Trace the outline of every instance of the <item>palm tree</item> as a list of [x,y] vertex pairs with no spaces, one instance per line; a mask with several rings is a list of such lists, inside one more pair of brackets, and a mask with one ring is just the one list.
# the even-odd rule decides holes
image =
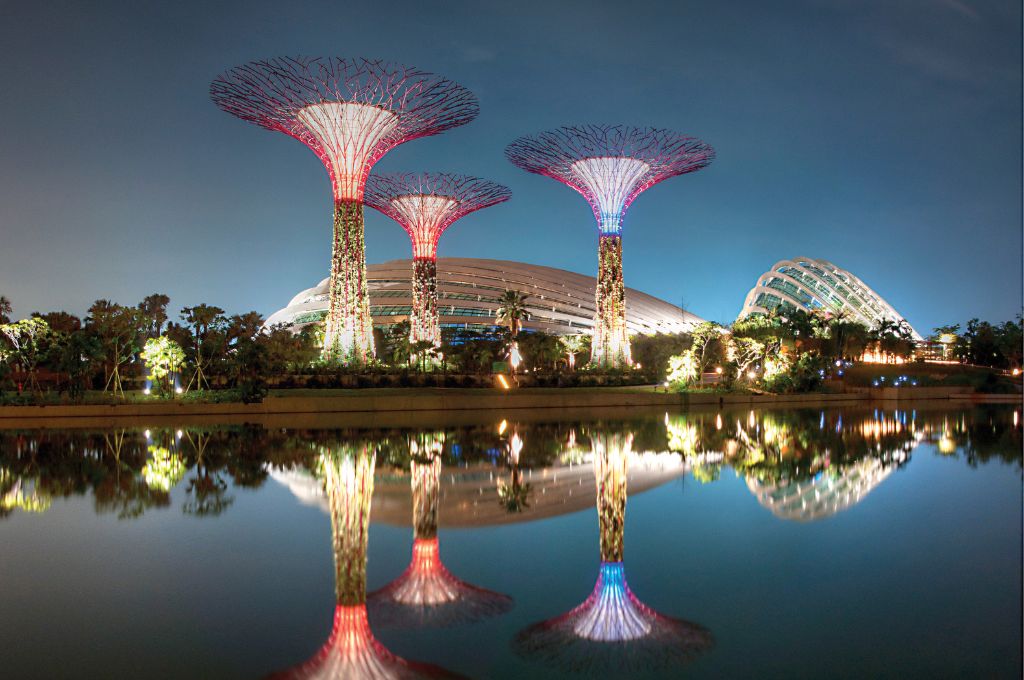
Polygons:
[[[222,339],[210,337],[225,329],[227,321],[224,316],[224,310],[219,307],[201,304],[196,306],[183,308],[180,315],[185,324],[191,328],[193,343],[194,361],[196,370],[185,389],[187,393],[195,382],[197,391],[203,389],[203,383],[209,388],[205,369],[218,358],[221,350],[225,349],[223,342],[213,342]],[[220,345],[212,348],[211,345]]]
[[575,355],[584,351],[585,337],[581,334],[569,335],[561,336],[559,340],[562,348],[566,354],[569,369],[574,371],[575,361]]
[[161,294],[152,294],[143,299],[139,304],[138,308],[142,314],[147,324],[146,333],[147,337],[157,338],[161,334],[164,323],[168,320],[167,311],[167,307],[170,301],[169,295]]
[[513,341],[520,331],[524,320],[529,320],[530,316],[526,309],[525,303],[528,298],[526,294],[513,290],[506,290],[499,300],[499,306],[496,311],[496,319],[499,323],[508,325]]

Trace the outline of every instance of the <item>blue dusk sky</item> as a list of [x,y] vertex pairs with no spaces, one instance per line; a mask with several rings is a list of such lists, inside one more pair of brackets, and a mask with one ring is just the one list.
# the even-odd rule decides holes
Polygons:
[[[482,114],[469,125],[397,147],[375,167],[380,171],[452,171],[493,179],[513,189],[511,202],[470,215],[443,235],[439,255],[519,260],[591,274],[596,271],[596,230],[591,210],[578,194],[550,179],[522,172],[504,160],[503,149],[513,138],[565,124],[603,122],[669,128],[699,137],[716,147],[717,161],[701,172],[668,180],[639,196],[626,216],[624,231],[625,282],[716,321],[731,322],[756,278],[779,259],[803,256],[829,259],[865,280],[924,334],[934,326],[976,316],[998,322],[1016,316],[1022,304],[1021,152],[1021,6],[1018,0],[851,0],[615,2],[563,1],[343,2],[128,2],[50,0],[0,3],[0,293],[12,299],[16,315],[62,309],[81,315],[97,297],[133,304],[152,292],[167,292],[174,308],[206,302],[236,313],[253,309],[267,315],[329,273],[332,203],[327,175],[313,153],[291,138],[250,125],[220,111],[207,97],[211,78],[248,60],[287,54],[364,56],[408,63],[450,77],[478,94]],[[409,240],[396,224],[368,209],[366,227],[368,262],[409,257]]]

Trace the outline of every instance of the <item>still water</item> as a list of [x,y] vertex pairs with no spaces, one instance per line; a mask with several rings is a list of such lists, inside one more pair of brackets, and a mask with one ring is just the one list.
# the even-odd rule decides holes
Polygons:
[[5,678],[526,677],[1021,677],[1022,432],[1020,407],[953,408],[922,404],[916,408],[562,414],[519,411],[425,416],[415,428],[396,420],[371,428],[325,418],[216,426],[158,422],[63,429],[0,429],[0,676]]

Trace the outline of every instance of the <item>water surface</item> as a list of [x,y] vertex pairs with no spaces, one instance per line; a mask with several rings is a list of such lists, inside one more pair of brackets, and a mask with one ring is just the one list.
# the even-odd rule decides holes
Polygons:
[[639,677],[1021,677],[1021,416],[1019,407],[943,408],[933,404],[903,409],[726,410],[692,413],[611,411],[596,418],[548,411],[436,415],[428,425],[363,427],[324,420],[198,426],[164,420],[120,426],[0,430],[0,642],[4,678],[417,677],[450,674],[481,678],[622,676]]

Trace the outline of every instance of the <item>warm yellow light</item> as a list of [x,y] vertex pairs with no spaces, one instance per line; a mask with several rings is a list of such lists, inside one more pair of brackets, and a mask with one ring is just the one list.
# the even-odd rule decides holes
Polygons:
[[717,374],[721,374],[723,371],[722,367],[719,366],[715,368],[715,373]]
[[504,389],[510,389],[510,385],[509,384],[504,376],[504,375],[499,374],[498,377],[499,382],[503,388]]
[[1012,369],[1012,374],[1013,376],[1017,376],[1021,374],[1021,369],[1019,368],[1016,368]]
[[939,336],[939,342],[943,344],[953,344],[956,340],[956,335],[950,333],[946,333]]
[[507,420],[503,419],[500,424],[498,429],[498,433],[499,435],[503,435],[507,429],[508,425]]

